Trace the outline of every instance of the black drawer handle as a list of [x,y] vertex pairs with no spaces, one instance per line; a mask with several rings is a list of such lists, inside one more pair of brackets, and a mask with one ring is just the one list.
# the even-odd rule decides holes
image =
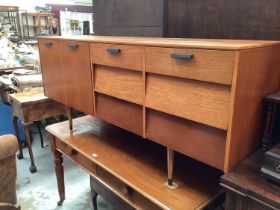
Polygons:
[[44,42],[44,45],[48,47],[52,45],[52,42]]
[[70,44],[69,43],[68,48],[73,49],[79,48],[78,47],[78,45],[76,44]]
[[121,49],[117,48],[107,48],[107,52],[111,53],[112,54],[116,54],[121,52]]
[[193,58],[193,55],[191,54],[185,54],[171,53],[171,58],[175,59],[184,60],[189,60]]

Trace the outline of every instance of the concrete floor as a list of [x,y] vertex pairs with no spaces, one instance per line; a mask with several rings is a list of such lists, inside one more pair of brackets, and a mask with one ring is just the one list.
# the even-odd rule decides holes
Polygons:
[[[34,139],[32,145],[35,162],[38,171],[32,175],[29,171],[30,161],[27,148],[23,148],[24,159],[20,160],[17,160],[17,193],[18,203],[21,207],[22,210],[86,210],[93,209],[91,199],[91,192],[90,188],[89,175],[84,171],[74,164],[69,159],[65,158],[64,159],[65,184],[66,198],[62,206],[57,206],[57,202],[59,199],[57,188],[56,178],[54,168],[53,157],[50,148],[50,144],[45,131],[44,134],[44,143],[49,145],[42,149],[40,145],[40,141],[39,136],[35,128],[31,128],[31,133]],[[113,209],[112,206],[99,196],[98,199],[98,210]]]

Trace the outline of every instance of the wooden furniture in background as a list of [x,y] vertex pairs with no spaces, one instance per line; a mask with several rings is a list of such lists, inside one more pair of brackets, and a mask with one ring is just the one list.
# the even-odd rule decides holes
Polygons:
[[[218,200],[223,192],[218,183],[221,172],[213,168],[203,165],[183,156],[177,156],[177,161],[178,167],[174,171],[174,175],[180,186],[174,190],[167,188],[163,185],[166,179],[166,167],[162,160],[166,158],[165,149],[161,146],[148,141],[144,141],[141,137],[128,132],[90,116],[83,117],[74,119],[75,131],[70,133],[67,121],[51,125],[46,128],[50,135],[52,149],[54,156],[54,160],[60,198],[59,205],[65,200],[64,174],[62,154],[87,171],[96,181],[93,189],[108,199],[108,192],[112,193],[115,198],[119,198],[115,202],[134,209],[202,209],[212,204],[213,201]],[[95,192],[92,198],[96,198]]]
[[37,12],[29,13],[31,12],[26,12],[21,14],[22,23],[23,31],[23,38],[26,39],[35,39],[40,33],[44,31],[48,31],[50,28],[50,23],[52,16],[52,14],[48,12],[42,13],[44,12]]
[[20,24],[19,11],[19,7],[15,6],[0,6],[0,17],[3,17],[3,22],[1,22],[1,28],[2,28],[6,25],[10,25],[10,29],[9,29],[8,33],[14,33],[14,35],[16,35],[20,38],[22,38],[21,26]]
[[260,150],[247,159],[243,161],[236,167],[230,172],[222,176],[220,181],[221,185],[227,189],[227,192],[225,208],[227,210],[276,210],[280,209],[280,186],[272,182],[268,181],[262,177],[260,171],[265,161],[265,155],[263,150]]
[[[279,129],[280,113],[280,91],[276,91],[278,92],[272,94],[265,97],[266,109],[266,118],[265,129],[263,139],[263,145],[262,145],[264,149],[268,149],[270,147],[274,144],[275,144],[278,139],[279,142]],[[278,117],[279,119],[276,118]]]
[[[31,161],[30,172],[32,173],[36,172],[37,169],[35,165],[34,160],[31,144],[29,129],[29,125],[33,123],[33,122],[37,122],[47,118],[56,116],[61,115],[65,113],[65,106],[45,96],[42,90],[31,90],[26,92],[10,94],[9,95],[12,107],[13,115],[13,123],[18,141],[19,145],[19,154],[17,155],[18,159],[22,159],[23,157],[21,142],[19,135],[18,125],[17,122],[19,118],[22,122],[26,136],[26,140]],[[43,149],[43,141],[41,131],[40,133],[41,142],[41,146]]]
[[[280,42],[272,41],[207,40],[199,39],[174,39],[152,38],[120,37],[85,36],[81,37],[39,37],[39,46],[45,95],[70,107],[100,118],[115,125],[158,143],[166,146],[172,160],[172,150],[176,151],[226,172],[251,153],[261,144],[262,126],[263,97],[278,89],[280,85],[280,62],[279,58],[280,48]],[[172,174],[173,162],[168,160],[168,175]]]

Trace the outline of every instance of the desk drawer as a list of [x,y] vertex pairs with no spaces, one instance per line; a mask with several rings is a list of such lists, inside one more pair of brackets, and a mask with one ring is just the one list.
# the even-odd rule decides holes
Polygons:
[[163,208],[161,208],[145,197],[135,190],[130,186],[126,184],[100,167],[98,165],[97,167],[97,172],[96,176],[104,183],[117,195],[131,206],[136,209],[144,209],[142,210],[151,209],[155,210]]
[[143,69],[143,54],[144,50],[143,47],[136,46],[120,45],[104,44],[96,43],[92,43],[91,45],[90,43],[91,53],[91,58],[93,63],[103,65],[115,67],[128,69],[142,71]]
[[174,115],[197,122],[212,126],[218,128],[226,130],[228,125],[229,106],[230,98],[230,87],[225,85],[216,84],[207,82],[203,82],[186,79],[164,76],[153,74],[148,74],[147,79],[147,88],[145,105],[147,107]]
[[142,117],[143,115],[142,106],[122,100],[102,94],[98,93],[96,95],[96,116],[104,120],[105,121],[124,129],[139,135],[142,136],[143,134],[143,130]]
[[60,151],[72,160],[77,163],[85,169],[89,170],[92,174],[96,174],[96,167],[98,166],[82,154],[77,150],[71,147],[63,142],[59,140],[55,141],[56,149],[60,150]]
[[141,72],[122,69],[109,67],[99,65],[95,65],[95,91],[102,93],[121,99],[138,104],[143,105],[143,96],[144,92],[143,85],[143,76]]
[[223,170],[224,165],[225,151],[226,135],[226,131],[215,128],[197,123],[174,116],[164,113],[149,109],[147,111],[146,123],[147,122],[146,134],[146,138],[165,146],[169,147],[181,153],[207,164],[219,169]]
[[204,81],[213,82],[223,84],[231,84],[235,52],[225,51],[208,50],[186,49],[165,48],[153,47],[145,47],[146,61],[146,71],[161,74]]

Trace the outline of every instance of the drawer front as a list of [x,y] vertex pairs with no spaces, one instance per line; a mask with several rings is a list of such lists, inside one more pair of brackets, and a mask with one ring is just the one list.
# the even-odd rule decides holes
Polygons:
[[192,79],[213,82],[223,84],[231,84],[232,80],[232,77],[235,53],[228,51],[203,50],[191,49],[160,48],[160,47],[149,47],[145,48],[146,60],[146,71],[160,74]]
[[131,206],[136,209],[144,209],[142,210],[151,209],[155,210],[163,208],[161,208],[148,199],[146,198],[131,187],[123,182],[100,167],[98,165],[97,169],[97,173],[96,176],[112,189],[112,191],[118,195],[119,197],[125,201]]
[[143,134],[143,129],[142,118],[143,114],[142,110],[142,106],[105,95],[97,93],[96,96],[96,116],[104,120],[105,121],[124,129],[139,135],[142,136]]
[[120,45],[104,44],[96,43],[92,43],[91,45],[90,43],[91,53],[91,59],[94,64],[98,64],[103,65],[115,67],[128,69],[142,71],[143,69],[143,55],[144,51],[143,47],[134,46]]
[[143,104],[143,96],[144,92],[143,85],[143,76],[141,72],[109,67],[99,65],[95,65],[95,91],[102,93],[121,99],[138,104]]
[[225,155],[226,131],[215,128],[197,123],[164,113],[149,109],[147,111],[147,115],[146,119],[147,123],[146,134],[146,138],[165,146],[169,147],[181,153],[207,164],[212,166],[218,169],[223,170]]
[[93,174],[96,174],[96,167],[98,166],[89,159],[80,153],[78,150],[74,149],[70,146],[59,140],[57,140],[55,141],[56,149],[58,149],[59,150],[67,156],[72,160],[79,164],[79,165],[88,170]]
[[226,130],[228,125],[229,106],[230,98],[230,87],[225,85],[220,85],[216,84],[172,77],[163,76],[152,74],[148,74],[147,79],[147,88],[145,105],[147,107],[174,115],[187,119]]

